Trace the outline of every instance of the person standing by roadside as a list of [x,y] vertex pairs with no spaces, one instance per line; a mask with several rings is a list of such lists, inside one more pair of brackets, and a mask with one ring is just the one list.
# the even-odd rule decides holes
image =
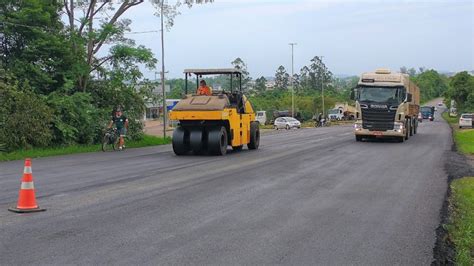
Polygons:
[[120,107],[116,107],[114,114],[109,124],[108,128],[111,128],[114,124],[117,129],[119,136],[119,150],[121,150],[125,147],[124,138],[126,135],[128,128],[128,119],[123,113]]

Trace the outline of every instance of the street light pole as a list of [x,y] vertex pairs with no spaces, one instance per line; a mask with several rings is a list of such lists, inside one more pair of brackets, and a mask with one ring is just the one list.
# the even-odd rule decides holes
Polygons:
[[165,72],[164,51],[164,0],[161,0],[160,16],[161,20],[161,43],[162,61],[161,59],[162,65],[161,76],[161,80],[163,99],[163,104],[162,102],[163,110],[163,137],[166,138],[167,120],[167,106],[166,101],[165,80]]
[[294,88],[294,84],[293,80],[294,76],[294,46],[298,44],[296,43],[289,43],[289,44],[291,47],[291,54],[292,52],[291,59],[291,73],[290,82],[292,90],[292,116],[294,119],[295,115],[295,109]]

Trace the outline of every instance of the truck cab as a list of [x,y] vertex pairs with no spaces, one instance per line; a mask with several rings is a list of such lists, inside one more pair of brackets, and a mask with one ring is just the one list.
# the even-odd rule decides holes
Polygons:
[[264,125],[268,122],[267,121],[266,111],[257,111],[256,114],[256,121],[258,121],[260,125]]
[[356,121],[354,125],[354,131],[357,142],[369,138],[379,138],[386,137],[395,138],[403,142],[416,133],[418,124],[417,118],[419,111],[419,90],[414,83],[410,81],[408,75],[399,73],[393,73],[387,69],[378,69],[377,71],[362,74],[357,86],[353,91],[351,96],[356,102]]
[[343,110],[339,108],[336,108],[328,110],[328,116],[330,120],[338,120],[336,121],[342,120],[344,116],[343,111]]
[[435,120],[434,119],[434,107],[430,106],[424,106],[420,108],[420,111],[422,115],[423,119],[429,119],[431,121]]

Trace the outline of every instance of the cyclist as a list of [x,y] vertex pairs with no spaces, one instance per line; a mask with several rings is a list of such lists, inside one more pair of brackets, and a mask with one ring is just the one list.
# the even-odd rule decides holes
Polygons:
[[110,129],[115,123],[115,126],[120,137],[119,140],[119,150],[121,150],[125,147],[124,142],[124,138],[126,135],[128,128],[128,121],[127,116],[123,115],[122,111],[120,107],[117,107],[112,117],[108,127]]

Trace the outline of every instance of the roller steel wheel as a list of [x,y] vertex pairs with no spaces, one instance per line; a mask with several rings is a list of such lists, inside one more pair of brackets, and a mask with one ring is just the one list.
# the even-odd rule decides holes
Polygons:
[[225,155],[227,151],[228,142],[227,133],[225,127],[217,127],[210,130],[208,136],[208,149],[210,153],[210,154],[217,155]]
[[258,123],[254,122],[251,122],[250,127],[250,141],[247,147],[252,150],[254,149],[258,149],[260,141],[260,134],[259,127]]
[[178,127],[174,130],[173,134],[172,141],[173,152],[174,151],[176,155],[183,155],[189,152],[190,150],[189,144],[188,141],[189,135],[182,127]]

